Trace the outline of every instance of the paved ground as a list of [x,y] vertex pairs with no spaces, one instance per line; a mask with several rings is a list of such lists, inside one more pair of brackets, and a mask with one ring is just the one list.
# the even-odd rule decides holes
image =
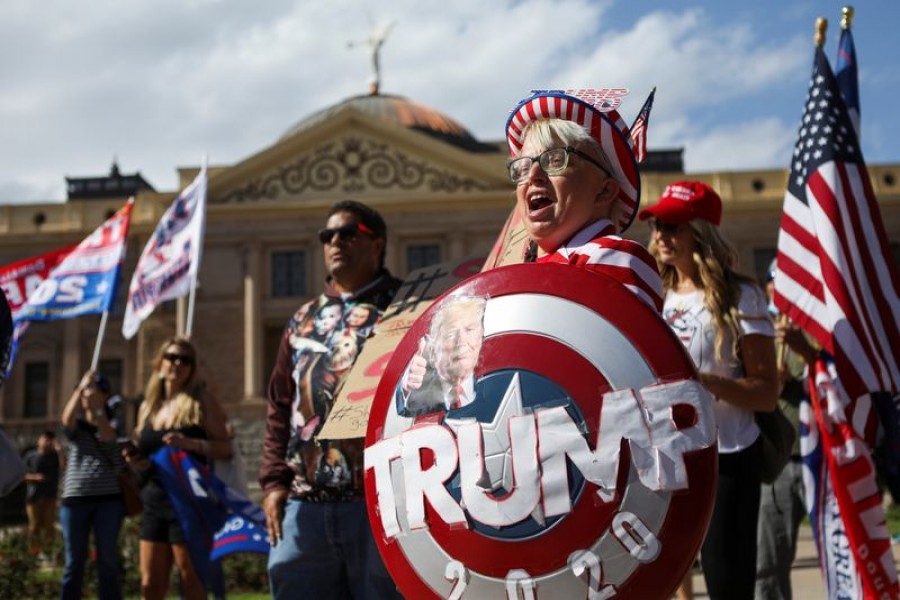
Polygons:
[[[811,529],[807,523],[800,528],[797,553],[792,570],[792,587],[794,600],[822,600],[826,598],[814,542],[812,538]],[[702,574],[698,571],[694,573],[693,578],[695,598],[706,598],[705,586]],[[900,565],[900,546],[893,544],[894,560]]]

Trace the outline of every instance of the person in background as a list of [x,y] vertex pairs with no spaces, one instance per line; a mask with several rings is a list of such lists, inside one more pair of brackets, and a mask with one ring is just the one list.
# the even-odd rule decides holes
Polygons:
[[[331,410],[335,396],[366,340],[358,328],[351,328],[348,317],[362,304],[380,313],[387,308],[402,283],[383,268],[387,231],[383,217],[369,206],[348,199],[332,206],[319,233],[327,277],[324,292],[298,309],[285,328],[269,383],[264,451],[259,480],[264,493],[263,504],[271,546],[268,567],[272,598],[360,599],[365,598],[391,599],[400,597],[377,550],[367,515],[363,485],[363,439],[317,440],[316,435]],[[324,307],[335,307],[343,319],[329,318],[326,328],[322,316]],[[317,344],[325,345],[311,354],[307,349]],[[333,334],[325,338],[322,333],[330,329]]]
[[60,473],[60,457],[55,447],[56,439],[54,431],[46,430],[37,439],[37,448],[25,457],[26,473],[26,512],[28,520],[28,536],[31,552],[44,560],[48,559],[47,552],[51,547],[56,535],[55,530],[58,488]]
[[790,573],[796,553],[798,528],[806,512],[803,477],[803,467],[800,449],[800,421],[799,408],[801,400],[808,397],[805,386],[807,365],[815,362],[817,351],[798,327],[785,318],[781,318],[773,303],[776,262],[772,260],[764,281],[769,302],[769,313],[776,322],[776,352],[784,358],[777,364],[782,385],[778,404],[784,415],[791,421],[797,433],[791,459],[777,479],[771,484],[762,484],[758,536],[758,548],[756,582],[756,600],[790,600],[792,596]]
[[669,184],[656,204],[639,212],[641,220],[649,220],[652,233],[649,248],[658,263],[666,294],[663,316],[691,354],[703,384],[715,397],[714,411],[718,425],[719,468],[716,499],[708,532],[701,550],[701,562],[710,598],[728,600],[752,599],[755,585],[757,532],[760,495],[758,430],[753,411],[774,411],[780,386],[775,362],[774,331],[763,292],[753,280],[736,272],[736,254],[719,229],[722,209],[720,196],[707,184],[697,181],[681,181]]
[[139,410],[136,432],[138,453],[131,456],[128,461],[140,472],[144,481],[141,494],[144,507],[140,535],[140,557],[142,597],[151,600],[164,599],[168,590],[173,563],[177,567],[182,594],[189,600],[206,598],[205,585],[194,568],[176,512],[159,477],[148,458],[164,446],[183,449],[198,463],[207,464],[214,459],[225,459],[231,456],[232,448],[226,427],[226,418],[218,402],[197,375],[197,355],[194,345],[185,338],[176,337],[165,341],[159,348],[154,358],[154,368],[148,380],[143,401]]
[[61,422],[66,441],[66,467],[64,475],[61,507],[59,512],[64,542],[65,563],[61,593],[62,600],[80,600],[82,596],[83,575],[88,554],[89,535],[93,532],[97,559],[98,595],[101,600],[119,600],[122,596],[119,559],[118,539],[125,512],[117,475],[124,466],[116,438],[116,432],[110,423],[111,411],[107,404],[111,394],[109,381],[100,373],[88,369],[64,407]]

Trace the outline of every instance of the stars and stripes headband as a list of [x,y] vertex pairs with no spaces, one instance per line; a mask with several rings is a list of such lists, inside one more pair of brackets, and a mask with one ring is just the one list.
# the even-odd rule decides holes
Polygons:
[[616,110],[623,96],[629,92],[626,88],[595,90],[534,90],[531,96],[520,101],[512,111],[506,125],[506,135],[511,155],[517,155],[524,143],[523,131],[528,123],[543,119],[562,119],[579,124],[598,142],[612,169],[612,175],[621,187],[617,199],[623,206],[619,220],[615,225],[620,234],[628,228],[637,214],[640,198],[640,178],[637,161],[634,154],[629,129]]

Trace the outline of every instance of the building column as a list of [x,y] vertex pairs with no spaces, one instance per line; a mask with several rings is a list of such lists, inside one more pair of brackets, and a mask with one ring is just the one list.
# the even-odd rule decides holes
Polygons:
[[449,235],[449,241],[448,250],[449,256],[445,257],[442,257],[442,261],[447,260],[456,260],[466,256],[465,234],[461,232],[454,232]]
[[244,300],[244,399],[257,398],[262,394],[263,347],[262,306],[262,252],[259,244],[252,244],[244,247],[244,278],[243,282]]
[[399,277],[398,273],[405,272],[405,257],[401,254],[402,247],[401,243],[396,236],[390,236],[389,230],[389,237],[385,249],[385,267],[393,274]]
[[309,263],[310,273],[309,282],[310,286],[308,291],[310,296],[316,296],[322,291],[326,276],[324,261],[324,252],[323,245],[318,243],[314,243],[309,246]]

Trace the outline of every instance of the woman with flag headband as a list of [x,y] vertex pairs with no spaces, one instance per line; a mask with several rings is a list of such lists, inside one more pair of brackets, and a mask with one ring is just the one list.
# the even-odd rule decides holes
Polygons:
[[[549,262],[574,265],[609,276],[624,285],[646,303],[658,311],[662,305],[662,286],[654,260],[642,245],[618,236],[632,223],[637,212],[640,196],[640,176],[629,130],[615,109],[626,91],[621,89],[551,91],[536,91],[516,106],[507,121],[506,134],[511,156],[508,165],[508,175],[516,187],[517,206],[531,241],[525,261]],[[545,254],[537,259],[538,248]],[[641,126],[642,135],[646,135],[646,126]]]

